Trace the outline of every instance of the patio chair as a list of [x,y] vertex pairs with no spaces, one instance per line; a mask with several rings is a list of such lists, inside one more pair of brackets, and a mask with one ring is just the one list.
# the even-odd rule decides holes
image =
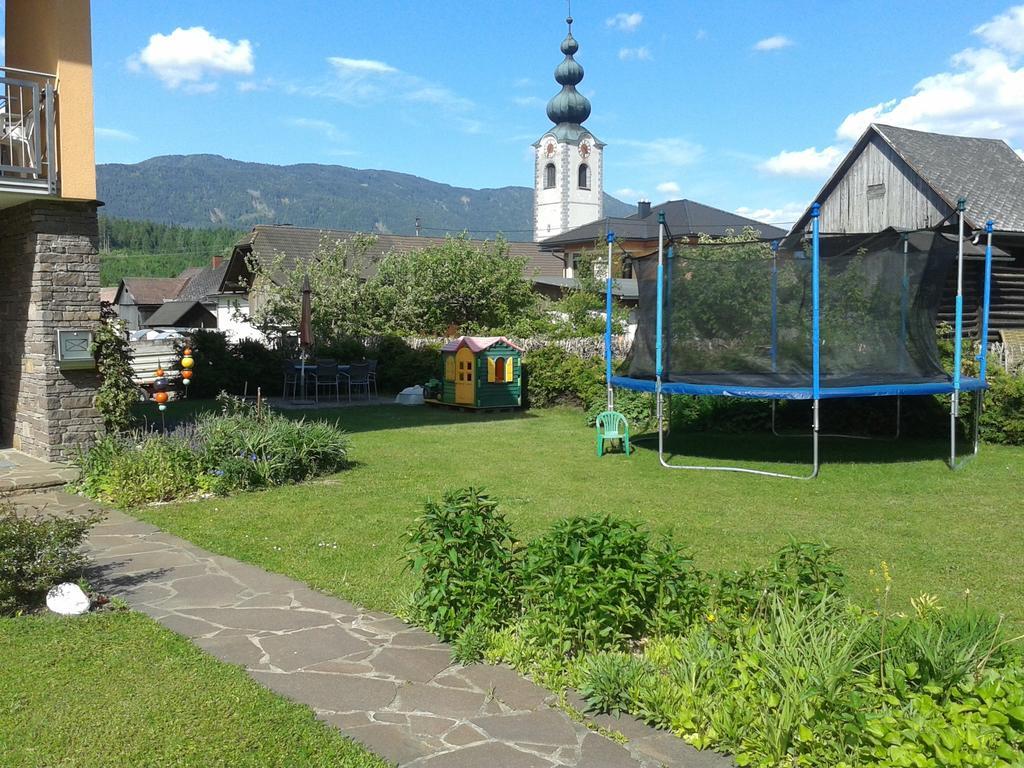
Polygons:
[[365,391],[367,400],[370,400],[370,391],[371,381],[369,377],[369,366],[367,362],[355,363],[350,366],[348,372],[341,374],[347,377],[348,388],[349,392],[349,400],[351,400],[353,389]]
[[[301,374],[299,366],[301,366],[301,361],[297,360],[285,360],[282,364],[283,383],[282,392],[282,397],[286,397],[290,385],[293,399],[296,397],[297,390],[301,383]],[[312,366],[307,372],[307,378],[312,371]]]
[[609,440],[620,440],[625,454],[630,455],[631,451],[629,437],[628,422],[622,414],[612,411],[605,411],[598,415],[596,422],[596,442],[597,456],[601,457],[604,452],[604,441]]
[[325,388],[329,391],[332,387],[335,392],[336,401],[340,401],[340,377],[337,364],[332,362],[318,361],[313,375],[315,383],[315,398],[318,403],[321,390]]
[[377,379],[377,373],[376,375],[378,361],[375,359],[371,359],[365,361],[369,367],[368,374],[369,383],[373,387],[374,397],[378,396]]

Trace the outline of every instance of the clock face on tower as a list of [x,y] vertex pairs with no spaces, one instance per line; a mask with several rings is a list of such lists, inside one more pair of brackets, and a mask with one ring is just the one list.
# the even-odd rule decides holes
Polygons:
[[545,153],[547,157],[552,157],[555,152],[555,146],[554,142],[549,141],[546,145],[545,149]]
[[591,151],[590,145],[586,142],[582,142],[579,146],[579,153],[583,159],[587,159]]

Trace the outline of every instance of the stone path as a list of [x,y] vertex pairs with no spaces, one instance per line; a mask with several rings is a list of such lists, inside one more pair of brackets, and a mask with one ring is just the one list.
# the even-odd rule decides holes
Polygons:
[[48,462],[34,458],[15,449],[0,449],[0,493],[19,493],[27,491],[62,486],[78,478],[78,469],[70,465]]
[[[311,707],[320,718],[383,757],[408,768],[547,768],[557,766],[580,768],[723,768],[733,763],[717,754],[696,751],[680,740],[629,718],[596,717],[591,721],[622,733],[630,741],[624,746],[593,731],[551,706],[552,695],[505,666],[451,664],[449,648],[431,635],[384,613],[367,611],[345,601],[319,593],[298,582],[207,551],[117,511],[109,511],[107,519],[93,530],[88,547],[97,565],[90,578],[101,591],[122,597],[135,609],[149,615],[223,661],[243,666],[254,679],[280,694]],[[90,501],[63,493],[51,492],[18,497],[19,506],[72,515],[97,509]]]

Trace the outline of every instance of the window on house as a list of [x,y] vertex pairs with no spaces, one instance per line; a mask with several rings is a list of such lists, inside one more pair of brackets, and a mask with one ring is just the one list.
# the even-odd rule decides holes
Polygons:
[[497,382],[504,382],[506,379],[506,364],[504,358],[499,357],[494,360],[493,376],[492,381]]
[[572,276],[574,277],[578,275],[579,270],[581,262],[581,254],[578,252],[570,254],[570,260]]
[[884,183],[879,183],[877,184],[869,184],[867,187],[867,199],[878,199],[884,197],[886,191]]
[[589,167],[585,162],[579,166],[578,173],[578,187],[581,189],[590,189],[590,178]]
[[623,258],[622,262],[621,275],[622,279],[631,279],[633,276],[633,260],[630,258]]
[[545,168],[544,187],[547,189],[555,187],[556,181],[556,171],[554,163],[548,163]]

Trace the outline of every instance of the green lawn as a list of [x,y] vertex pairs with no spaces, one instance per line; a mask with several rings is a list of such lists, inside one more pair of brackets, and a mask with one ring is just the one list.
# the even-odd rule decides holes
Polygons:
[[0,619],[0,762],[7,768],[34,766],[88,768],[183,766],[210,768],[215,766],[381,768],[387,765],[316,719],[308,708],[286,701],[251,680],[241,669],[215,661],[184,639],[138,613],[111,613],[68,619],[51,616]]
[[[839,548],[857,595],[869,598],[875,585],[867,572],[886,559],[894,572],[896,596],[904,601],[925,591],[952,602],[970,588],[973,601],[1008,614],[1015,623],[1024,620],[1024,524],[1024,449],[984,445],[978,459],[955,473],[942,463],[947,447],[942,442],[822,440],[823,469],[818,480],[806,482],[730,474],[671,471],[660,468],[650,442],[641,442],[635,455],[595,457],[593,434],[578,411],[564,409],[489,416],[392,406],[320,412],[320,417],[337,418],[352,433],[354,468],[321,482],[199,502],[144,508],[136,514],[204,547],[284,573],[376,609],[400,611],[411,582],[401,563],[402,535],[427,496],[438,496],[445,488],[476,484],[498,497],[520,536],[531,538],[557,517],[578,513],[610,512],[645,522],[657,530],[671,530],[706,569],[763,563],[776,548],[792,539],[825,541]],[[693,434],[678,436],[697,460],[808,459],[809,443],[801,439]],[[776,465],[803,470],[799,464]]]

